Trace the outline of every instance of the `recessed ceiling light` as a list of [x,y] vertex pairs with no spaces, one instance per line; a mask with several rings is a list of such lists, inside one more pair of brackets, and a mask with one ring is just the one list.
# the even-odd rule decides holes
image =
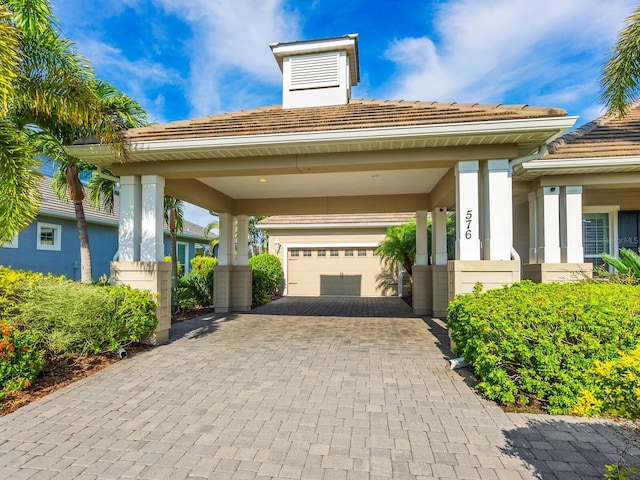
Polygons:
[[267,182],[267,179],[265,178],[261,178],[260,177],[259,182],[263,183]]

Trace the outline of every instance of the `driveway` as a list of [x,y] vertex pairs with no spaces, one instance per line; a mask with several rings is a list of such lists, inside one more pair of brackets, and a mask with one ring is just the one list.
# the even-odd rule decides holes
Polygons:
[[574,418],[506,413],[472,391],[469,372],[446,370],[446,334],[441,322],[417,317],[398,299],[303,299],[287,298],[245,314],[206,317],[185,322],[173,329],[172,342],[118,363],[0,419],[0,479],[200,479],[419,479],[444,478],[471,479],[602,479],[605,464],[619,459],[624,431],[620,426]]

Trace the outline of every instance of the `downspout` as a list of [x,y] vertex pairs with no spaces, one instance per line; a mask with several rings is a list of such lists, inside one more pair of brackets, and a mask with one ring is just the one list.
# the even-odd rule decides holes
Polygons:
[[518,166],[530,161],[536,160],[542,157],[547,151],[547,147],[548,146],[544,145],[540,147],[536,153],[526,156],[513,159],[509,163],[509,175],[511,176],[514,167]]
[[98,165],[96,172],[96,174],[102,178],[115,182],[119,182],[121,178],[110,175],[104,172],[104,168],[99,166]]

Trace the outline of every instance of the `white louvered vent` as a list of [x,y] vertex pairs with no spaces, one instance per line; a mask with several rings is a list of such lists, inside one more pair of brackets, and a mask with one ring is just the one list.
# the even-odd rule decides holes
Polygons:
[[325,53],[296,56],[291,58],[291,82],[290,86],[292,90],[296,90],[338,86],[340,82],[339,74],[340,68],[339,60],[340,56],[338,52],[329,52]]

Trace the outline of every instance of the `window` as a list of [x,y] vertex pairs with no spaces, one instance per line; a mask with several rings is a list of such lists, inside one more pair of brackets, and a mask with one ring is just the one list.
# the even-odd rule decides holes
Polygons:
[[189,266],[190,266],[189,262],[188,253],[189,247],[188,243],[182,242],[176,242],[177,263],[181,266],[182,272],[185,274],[189,273]]
[[317,256],[320,257],[326,257],[326,250],[318,250],[317,252]]
[[11,241],[0,245],[0,248],[18,248],[18,234],[17,234],[15,235],[14,235]]
[[52,224],[37,222],[37,249],[40,250],[61,251],[61,226]]
[[354,250],[352,249],[346,249],[345,252],[345,257],[353,257],[354,255]]
[[338,257],[339,255],[338,250],[330,250],[330,256],[333,257]]
[[303,250],[303,256],[306,257],[311,257],[312,255],[312,251],[310,250]]
[[617,207],[608,207],[585,207],[582,220],[584,261],[598,265],[603,265],[602,253],[617,255]]
[[292,257],[299,257],[299,250],[291,250],[290,255]]
[[359,249],[358,252],[358,257],[366,257],[367,255],[367,250],[363,249]]

